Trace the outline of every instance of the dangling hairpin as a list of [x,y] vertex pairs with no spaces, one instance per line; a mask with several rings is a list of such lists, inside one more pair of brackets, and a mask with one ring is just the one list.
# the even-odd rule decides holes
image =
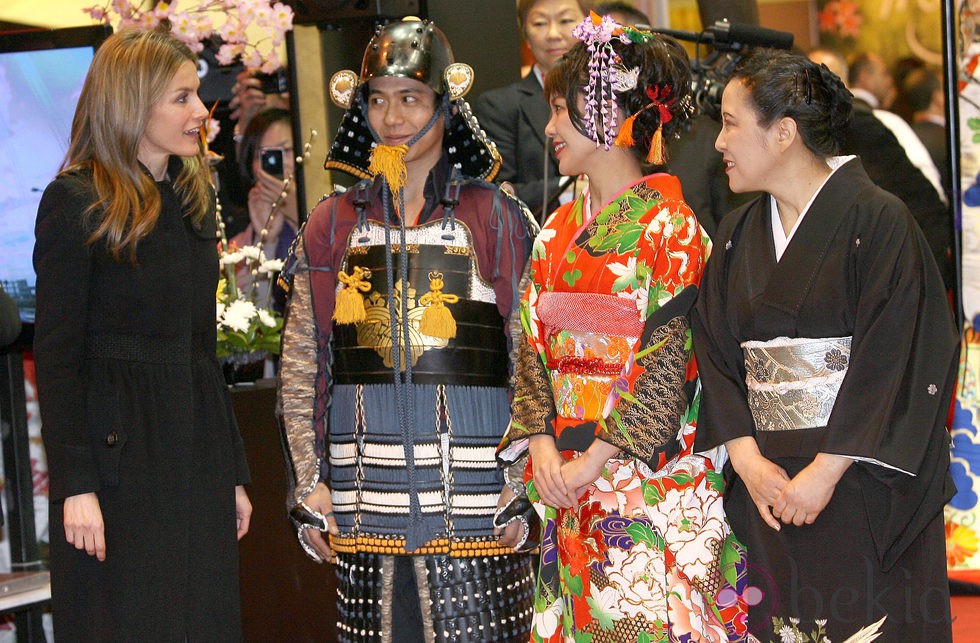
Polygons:
[[[614,86],[615,82],[628,82],[633,70],[626,70],[617,58],[611,43],[615,38],[625,43],[631,42],[621,26],[608,16],[601,17],[593,12],[573,29],[573,36],[587,45],[590,55],[589,69],[590,81],[587,92],[584,117],[587,133],[598,147],[600,143],[598,122],[602,121],[603,135],[601,141],[607,151],[616,131],[618,107]],[[625,79],[622,72],[626,72]]]
[[[651,32],[619,25],[611,17],[601,17],[591,11],[589,16],[573,29],[573,35],[588,46],[590,57],[589,67],[590,83],[587,91],[584,118],[587,133],[599,147],[599,122],[602,122],[603,135],[601,141],[606,150],[610,150],[610,140],[617,146],[630,147],[634,144],[632,133],[633,122],[639,113],[655,105],[660,110],[661,124],[668,122],[672,117],[668,107],[673,104],[673,99],[667,99],[672,90],[669,86],[648,88],[647,93],[652,102],[626,119],[617,134],[618,103],[616,94],[632,90],[637,87],[640,68],[627,69],[611,45],[614,39],[626,44],[646,42],[654,37]],[[648,162],[662,164],[664,160],[662,145],[662,133],[659,126],[652,142]]]

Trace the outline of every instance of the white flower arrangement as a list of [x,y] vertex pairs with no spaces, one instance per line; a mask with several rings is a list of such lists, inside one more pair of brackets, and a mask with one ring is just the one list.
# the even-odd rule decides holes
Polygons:
[[[283,66],[278,52],[285,40],[285,34],[292,29],[293,10],[281,2],[270,4],[270,0],[198,0],[194,6],[183,10],[178,7],[180,0],[157,3],[153,8],[142,10],[143,1],[112,0],[103,5],[97,5],[82,10],[95,20],[118,28],[133,27],[145,30],[154,29],[163,20],[169,20],[173,36],[186,43],[195,53],[203,50],[205,41],[212,40],[220,43],[216,58],[220,65],[228,65],[240,59],[247,69],[270,73]],[[257,34],[261,36],[256,40],[249,40]]]
[[[283,322],[282,315],[270,307],[272,283],[285,264],[282,259],[266,257],[264,251],[269,225],[281,200],[286,198],[288,185],[295,179],[291,174],[284,179],[283,189],[276,201],[272,203],[256,245],[247,245],[239,248],[228,242],[221,213],[221,202],[216,203],[216,218],[219,231],[219,261],[223,276],[219,281],[216,305],[217,343],[217,358],[233,362],[244,362],[248,356],[264,356],[268,354],[279,354]],[[311,129],[310,138],[304,146],[302,155],[295,157],[297,165],[302,164],[310,155],[316,131]],[[243,287],[239,288],[239,273],[243,276]]]
[[[281,314],[270,308],[258,305],[253,300],[261,290],[267,295],[262,298],[268,301],[268,287],[258,288],[258,280],[271,281],[274,274],[281,270],[283,261],[266,259],[263,250],[256,246],[245,246],[239,249],[222,242],[220,261],[224,275],[219,282],[216,305],[217,339],[217,358],[232,358],[247,355],[279,354],[283,319]],[[247,270],[251,278],[246,292],[239,288],[236,273],[240,265]]]

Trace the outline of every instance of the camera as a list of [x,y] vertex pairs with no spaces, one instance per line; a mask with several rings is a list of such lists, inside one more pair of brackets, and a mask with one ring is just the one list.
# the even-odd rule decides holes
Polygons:
[[255,78],[259,80],[261,84],[261,89],[264,94],[276,94],[283,93],[288,91],[288,75],[285,68],[281,68],[272,73],[259,73],[255,74]]
[[[700,33],[669,29],[652,29],[657,33],[671,36],[677,39],[695,43],[696,53],[691,65],[692,76],[691,93],[698,112],[708,115],[716,120],[721,119],[721,98],[728,79],[735,67],[747,50],[753,46],[789,49],[793,46],[793,34],[745,24],[733,23],[721,19]],[[702,59],[701,45],[711,45],[715,51]]]
[[262,148],[260,151],[260,166],[263,171],[279,179],[283,179],[284,175],[284,150],[281,148]]

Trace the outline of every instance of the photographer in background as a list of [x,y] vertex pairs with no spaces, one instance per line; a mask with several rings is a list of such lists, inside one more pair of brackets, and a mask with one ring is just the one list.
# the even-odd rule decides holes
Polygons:
[[236,122],[234,131],[236,143],[240,144],[252,118],[263,110],[276,108],[286,110],[290,109],[290,98],[285,81],[287,70],[281,69],[271,74],[260,74],[250,70],[245,70],[236,75],[236,82],[232,88],[233,96],[228,106],[231,111],[230,118]]
[[[225,119],[230,119],[235,125],[229,125],[225,131],[220,132],[212,147],[224,155],[227,160],[219,165],[219,181],[218,188],[226,234],[231,238],[241,233],[251,221],[248,204],[248,193],[254,182],[252,172],[243,168],[251,167],[251,159],[245,161],[242,144],[250,123],[257,114],[267,109],[288,110],[290,101],[286,82],[286,69],[282,69],[272,74],[262,74],[247,70],[238,73],[228,101],[220,111],[223,129],[226,123]],[[225,132],[233,133],[230,137]],[[256,230],[261,230],[261,224]]]
[[[259,112],[250,121],[240,143],[238,165],[242,183],[247,189],[247,208],[249,223],[245,229],[229,240],[239,247],[261,244],[266,257],[284,259],[296,235],[298,224],[298,211],[295,181],[284,182],[285,178],[295,176],[295,154],[289,111],[273,107]],[[246,273],[239,275],[239,282],[251,277]],[[264,228],[267,232],[263,241],[262,234]]]

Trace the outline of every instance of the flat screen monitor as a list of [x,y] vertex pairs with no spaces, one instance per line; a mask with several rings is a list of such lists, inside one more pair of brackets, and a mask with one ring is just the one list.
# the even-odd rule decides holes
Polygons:
[[34,228],[39,201],[46,186],[55,176],[65,157],[69,143],[72,119],[84,80],[96,49],[111,32],[107,26],[94,26],[63,29],[4,33],[0,38],[0,258],[0,282],[17,303],[23,322],[33,323],[35,308],[35,276],[32,264]]

